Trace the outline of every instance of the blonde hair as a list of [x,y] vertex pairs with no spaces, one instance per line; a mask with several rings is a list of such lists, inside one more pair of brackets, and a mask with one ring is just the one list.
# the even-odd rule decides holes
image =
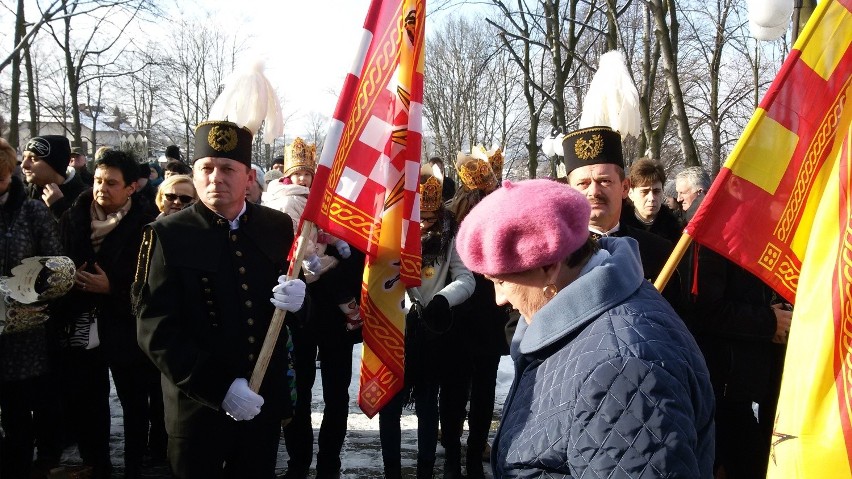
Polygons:
[[165,190],[179,183],[187,183],[193,187],[193,195],[197,200],[198,196],[191,177],[187,175],[172,175],[161,183],[158,188],[155,198],[155,202],[160,212],[164,212],[164,198]]
[[17,155],[15,149],[4,139],[0,138],[0,175],[6,175],[14,172],[17,161]]

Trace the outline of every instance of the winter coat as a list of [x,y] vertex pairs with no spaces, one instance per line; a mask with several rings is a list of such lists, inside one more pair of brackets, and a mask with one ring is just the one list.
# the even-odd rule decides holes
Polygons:
[[697,274],[689,278],[692,286],[688,299],[689,312],[686,319],[704,353],[718,400],[755,402],[773,409],[779,392],[785,347],[771,342],[776,332],[776,317],[770,304],[784,302],[774,291],[754,275],[706,247],[694,244],[689,250],[685,260]]
[[90,293],[76,288],[62,299],[62,312],[68,328],[73,328],[75,320],[83,313],[94,309],[97,315],[98,331],[101,347],[110,362],[132,363],[145,359],[137,345],[135,316],[132,311],[130,292],[136,269],[143,227],[155,219],[145,209],[145,205],[136,194],[132,196],[131,208],[114,229],[104,238],[99,250],[95,252],[91,242],[91,205],[93,201],[93,189],[88,189],[80,196],[62,218],[60,225],[60,233],[66,253],[79,268],[85,261],[89,272],[95,272],[94,265],[96,261],[109,278],[111,292],[107,294]]
[[[57,226],[44,202],[27,198],[24,183],[13,174],[6,201],[0,208],[0,274],[10,277],[12,268],[20,264],[24,258],[36,256],[51,256],[63,254]],[[0,336],[0,380],[4,381],[25,379],[45,374],[50,370],[50,353],[54,346],[46,324],[18,332],[5,331]]]
[[[220,406],[234,379],[251,377],[275,310],[269,299],[279,276],[287,272],[287,256],[293,241],[292,224],[286,215],[266,207],[247,203],[245,212],[239,217],[239,228],[230,231],[229,222],[200,202],[155,222],[145,229],[134,291],[134,303],[137,308],[139,344],[162,373],[166,428],[170,436],[185,437],[217,433],[216,428],[226,416]],[[260,413],[250,424],[280,423],[281,419],[292,416],[291,389],[289,376],[288,329],[282,327],[259,392],[265,401]],[[294,313],[286,313],[286,324],[294,320]]]
[[[77,175],[75,168],[69,167],[67,171],[67,176],[65,180],[59,187],[64,196],[52,204],[49,208],[54,218],[57,222],[61,219],[62,215],[67,211],[79,196],[87,187]],[[43,188],[33,184],[28,185],[28,197],[38,201],[42,201]]]
[[581,276],[566,287],[533,316],[531,324],[521,321],[512,344],[516,375],[503,409],[503,416],[492,450],[494,478],[517,477],[660,477],[711,478],[714,455],[714,398],[707,369],[694,339],[666,301],[643,278],[635,240],[601,238],[602,251],[598,252],[581,271]]
[[682,233],[683,227],[680,221],[671,210],[666,205],[662,205],[652,224],[648,225],[639,220],[635,213],[635,209],[631,202],[625,202],[620,220],[621,224],[630,226],[630,227],[644,230],[662,237],[674,244],[678,242]]

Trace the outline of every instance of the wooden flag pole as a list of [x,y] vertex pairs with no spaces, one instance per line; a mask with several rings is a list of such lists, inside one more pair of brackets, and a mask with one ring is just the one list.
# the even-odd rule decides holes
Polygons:
[[654,283],[655,288],[659,291],[662,291],[666,286],[681,259],[683,257],[692,241],[691,236],[685,232],[684,232],[675,247],[672,253],[662,269],[658,277]]
[[[283,327],[286,311],[276,308],[266,335],[255,366],[249,382],[250,389],[256,393],[258,393],[267,369],[282,327]],[[309,221],[303,221],[300,234],[297,239],[297,246],[294,255],[293,261],[290,263],[287,275],[288,279],[297,278],[301,269],[301,265],[305,255],[309,237],[314,229],[314,223]]]

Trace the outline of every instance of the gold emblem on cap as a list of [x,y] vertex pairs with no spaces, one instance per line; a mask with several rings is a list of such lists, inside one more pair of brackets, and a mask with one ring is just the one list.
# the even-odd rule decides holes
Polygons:
[[599,134],[593,134],[589,140],[581,138],[577,139],[574,148],[577,157],[582,160],[590,160],[595,158],[602,152],[603,146],[603,137]]
[[210,147],[217,151],[224,152],[228,152],[232,151],[237,147],[238,141],[238,135],[236,130],[233,127],[214,125],[209,132],[207,139]]

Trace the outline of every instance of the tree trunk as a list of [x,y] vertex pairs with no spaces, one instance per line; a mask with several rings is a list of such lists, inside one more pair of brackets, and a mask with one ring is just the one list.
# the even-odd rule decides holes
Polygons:
[[[676,48],[678,27],[675,8],[671,0],[655,0],[650,0],[649,4],[651,7],[655,22],[655,31],[661,50],[661,54],[669,95],[672,103],[685,166],[700,166],[700,163],[693,138],[691,133],[683,95],[678,75],[677,64],[677,52]],[[671,29],[666,21],[667,12],[671,20]]]
[[[10,129],[8,137],[9,144],[15,149],[20,142],[19,135],[20,87],[21,57],[20,51],[12,57],[12,74],[10,116]],[[16,22],[13,47],[17,45],[21,41],[25,34],[24,0],[18,0]]]
[[23,50],[27,81],[27,95],[30,113],[30,119],[29,134],[31,138],[37,135],[40,128],[39,121],[40,116],[38,102],[38,91],[36,85],[34,70],[29,45]]

